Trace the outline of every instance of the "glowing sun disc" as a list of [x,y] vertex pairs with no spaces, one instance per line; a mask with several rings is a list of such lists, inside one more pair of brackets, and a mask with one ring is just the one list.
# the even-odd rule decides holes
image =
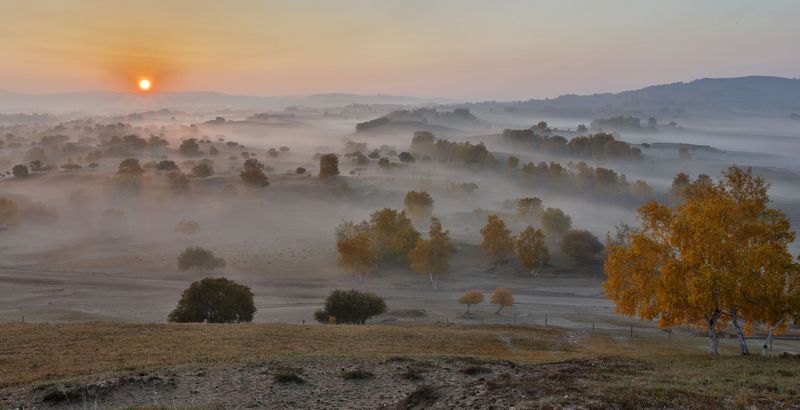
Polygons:
[[151,84],[150,80],[146,79],[141,79],[138,84],[139,88],[143,91],[147,91],[151,88]]

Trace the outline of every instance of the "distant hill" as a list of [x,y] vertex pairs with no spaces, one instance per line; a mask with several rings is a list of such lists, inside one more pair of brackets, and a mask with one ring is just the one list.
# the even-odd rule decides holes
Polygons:
[[124,93],[101,91],[48,94],[22,94],[0,90],[0,112],[42,112],[46,111],[57,112],[78,112],[83,111],[105,113],[123,113],[135,111],[150,111],[162,109],[191,109],[196,110],[281,108],[289,106],[323,107],[342,107],[353,104],[376,104],[417,105],[450,102],[443,99],[427,99],[411,97],[384,95],[328,94],[320,94],[304,96],[255,96],[235,95],[213,92],[135,93]]
[[620,115],[637,115],[645,117],[650,115],[671,116],[678,118],[686,115],[701,114],[740,114],[771,115],[790,118],[791,113],[800,112],[800,80],[776,77],[757,76],[734,78],[706,78],[693,81],[651,86],[636,90],[614,93],[607,93],[588,95],[565,95],[551,99],[532,100],[508,103],[483,103],[478,105],[487,105],[498,104],[507,112],[523,111],[548,112],[554,114],[598,117]]
[[442,111],[432,108],[420,108],[413,110],[396,110],[385,115],[356,125],[356,131],[360,133],[370,132],[403,131],[401,132],[429,131],[433,132],[467,130],[473,131],[478,130],[485,131],[491,129],[491,124],[478,118],[467,109],[457,108],[452,111]]

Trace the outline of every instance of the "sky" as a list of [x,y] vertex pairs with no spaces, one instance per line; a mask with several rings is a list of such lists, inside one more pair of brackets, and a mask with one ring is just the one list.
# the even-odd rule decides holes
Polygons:
[[337,92],[384,94],[478,100],[513,100],[634,89],[649,85],[713,77],[764,75],[800,78],[800,55],[797,43],[800,38],[800,1],[680,0],[665,1],[635,0],[626,1],[402,0],[269,1],[263,0],[189,1],[3,0],[0,4],[0,90],[28,93],[43,93],[100,90],[135,92],[138,79],[147,78],[153,82],[153,91],[212,91],[251,95],[281,95]]

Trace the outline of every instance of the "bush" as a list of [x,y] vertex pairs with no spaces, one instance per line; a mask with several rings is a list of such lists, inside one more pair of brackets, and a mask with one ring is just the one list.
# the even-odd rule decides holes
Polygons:
[[234,282],[225,278],[205,278],[200,281],[192,283],[183,293],[178,305],[168,316],[168,321],[182,323],[197,322],[220,323],[236,323],[252,321],[256,308],[253,301],[253,295],[249,287]]
[[305,174],[307,170],[303,167],[297,167],[295,171],[296,174]]
[[264,172],[265,167],[263,163],[260,162],[256,159],[253,158],[245,160],[244,164],[244,168],[240,175],[243,181],[249,184],[265,187],[269,185],[268,178]]
[[583,230],[569,230],[562,239],[561,246],[562,252],[573,259],[578,262],[587,262],[592,260],[596,254],[604,249],[602,243],[590,232]]
[[139,163],[138,159],[133,158],[129,158],[124,160],[119,164],[118,171],[119,173],[128,174],[140,174],[144,172],[144,170]]
[[181,254],[178,259],[180,270],[187,270],[191,268],[195,268],[202,272],[206,270],[211,270],[224,267],[227,262],[223,259],[215,256],[212,251],[199,247],[187,247]]
[[189,156],[197,156],[201,154],[199,145],[196,139],[190,138],[191,139],[184,140],[181,144],[179,148],[180,153]]
[[361,292],[352,289],[350,290],[333,290],[326,300],[325,309],[314,314],[316,319],[321,321],[326,313],[330,318],[322,323],[345,323],[364,324],[370,317],[384,313],[387,308],[384,299],[376,294]]
[[212,176],[214,172],[213,166],[209,163],[201,162],[192,168],[191,174],[195,177],[200,178],[206,178]]
[[156,169],[159,171],[175,171],[179,170],[177,165],[174,161],[168,160],[162,160],[157,164]]
[[339,175],[338,162],[338,157],[334,154],[325,154],[320,157],[320,177],[327,177]]
[[19,165],[15,165],[12,169],[12,173],[14,177],[21,178],[27,177],[29,175],[29,171],[28,167],[22,164],[17,164]]

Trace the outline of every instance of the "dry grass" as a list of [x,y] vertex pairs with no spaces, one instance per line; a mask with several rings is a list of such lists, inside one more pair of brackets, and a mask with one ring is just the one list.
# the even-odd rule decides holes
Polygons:
[[[364,357],[387,356],[479,356],[503,359],[537,360],[580,356],[580,350],[556,353],[535,349],[542,344],[562,344],[563,331],[552,329],[531,332],[529,328],[497,326],[478,327],[447,325],[423,325],[307,326],[280,324],[246,324],[230,325],[188,324],[127,324],[99,322],[78,324],[0,324],[0,388],[45,380],[110,371],[122,371],[190,363],[244,361],[295,355],[354,355]],[[497,334],[509,335],[513,343],[525,342],[518,352],[516,346],[508,346]]]
[[[499,382],[498,389],[514,385],[519,389],[542,393],[555,389],[553,397],[568,397],[578,393],[591,402],[614,403],[620,407],[739,407],[753,405],[760,407],[788,407],[800,402],[800,359],[796,357],[766,359],[758,356],[740,357],[736,353],[734,341],[723,341],[722,357],[713,358],[704,353],[705,339],[688,336],[667,338],[652,334],[629,338],[619,334],[580,332],[550,328],[502,326],[433,325],[308,326],[278,324],[245,324],[240,325],[87,323],[83,324],[41,325],[0,324],[0,388],[35,384],[42,381],[92,374],[127,371],[196,363],[245,362],[281,357],[323,356],[385,359],[400,364],[409,362],[418,367],[425,357],[454,356],[531,362],[576,360],[542,367],[540,376]],[[414,379],[422,377],[415,367]]]

